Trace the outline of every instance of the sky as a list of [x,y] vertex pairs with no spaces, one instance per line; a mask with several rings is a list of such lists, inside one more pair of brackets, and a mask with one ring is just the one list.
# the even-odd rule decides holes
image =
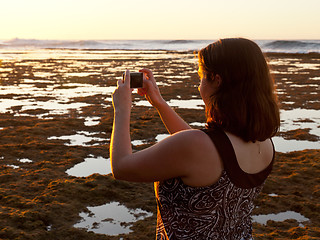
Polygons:
[[254,39],[320,39],[320,0],[156,0],[33,0],[0,0],[0,21],[1,25],[0,32],[0,39],[4,40],[16,38],[33,39],[77,40],[92,39],[98,40],[119,39],[215,39],[227,37],[244,37]]

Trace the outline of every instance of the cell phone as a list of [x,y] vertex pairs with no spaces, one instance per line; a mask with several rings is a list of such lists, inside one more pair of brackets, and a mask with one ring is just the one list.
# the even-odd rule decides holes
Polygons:
[[[142,88],[143,86],[143,73],[141,72],[133,72],[131,73],[130,74],[130,88]],[[123,79],[124,81],[125,74],[124,72],[123,75]]]

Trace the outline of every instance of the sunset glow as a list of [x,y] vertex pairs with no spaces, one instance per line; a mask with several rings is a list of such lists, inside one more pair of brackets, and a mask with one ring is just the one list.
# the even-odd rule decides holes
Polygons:
[[316,0],[283,0],[279,1],[275,0],[264,1],[246,0],[241,1],[235,0],[220,1],[204,0],[195,1],[185,0],[167,1],[169,0],[155,1],[140,0],[136,1],[122,0],[115,1],[99,0],[86,1],[82,0],[58,0],[54,1],[32,0],[13,0],[4,2],[1,6],[1,30],[0,39],[24,38],[39,39],[175,39],[215,39],[223,37],[241,36],[256,39],[320,39],[320,33],[317,29],[320,22],[320,16],[318,12],[320,8],[320,1]]

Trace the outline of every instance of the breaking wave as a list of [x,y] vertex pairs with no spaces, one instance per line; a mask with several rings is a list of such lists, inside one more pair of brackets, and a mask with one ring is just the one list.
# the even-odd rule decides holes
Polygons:
[[269,51],[270,52],[274,51],[279,52],[296,52],[301,53],[316,52],[320,52],[320,41],[318,40],[306,40],[302,41],[292,40],[275,40],[277,41],[272,41],[268,43],[264,44],[265,45],[261,47]]
[[[83,49],[94,50],[92,49],[105,50],[119,49],[126,50],[198,50],[213,42],[215,40],[136,40],[50,40],[24,39],[17,38],[5,41],[0,41],[0,49],[6,48],[11,49],[23,48],[24,49],[37,49],[41,48],[56,49]],[[256,40],[255,42],[261,47],[264,52],[273,52],[296,53],[304,53],[315,52],[320,53],[320,40]]]

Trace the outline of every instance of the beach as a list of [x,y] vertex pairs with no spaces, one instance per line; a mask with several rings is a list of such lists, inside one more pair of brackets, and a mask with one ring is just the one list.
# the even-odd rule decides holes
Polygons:
[[[132,183],[113,179],[110,168],[109,149],[113,118],[113,112],[111,95],[126,68],[136,72],[143,67],[153,71],[163,97],[188,124],[195,128],[203,128],[205,121],[204,107],[198,91],[197,61],[196,54],[192,51],[150,50],[125,50],[38,49],[34,50],[4,51],[0,72],[0,239],[155,239],[156,203],[154,195],[153,183]],[[320,88],[320,53],[266,53],[276,85],[281,111],[281,130],[274,139],[276,152],[274,168],[256,202],[256,207],[253,212],[253,239],[320,239],[320,233]],[[144,98],[134,92],[131,117],[131,138],[134,151],[139,151],[169,136],[157,113]]]

